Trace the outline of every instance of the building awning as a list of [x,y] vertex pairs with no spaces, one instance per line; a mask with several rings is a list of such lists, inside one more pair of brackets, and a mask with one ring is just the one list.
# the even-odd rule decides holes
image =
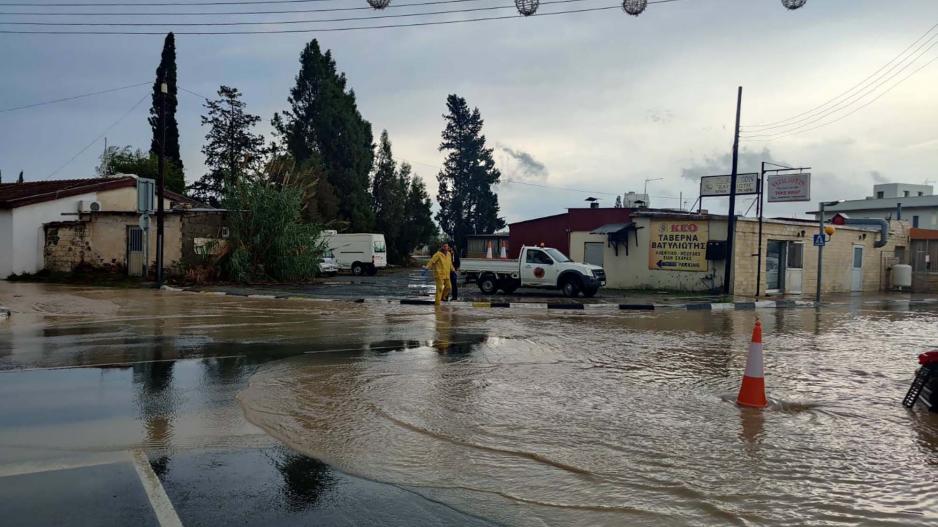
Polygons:
[[628,241],[629,237],[629,232],[636,232],[635,237],[636,247],[638,247],[638,239],[637,230],[643,227],[638,227],[634,222],[627,223],[615,223],[603,225],[591,232],[591,234],[607,235],[607,245],[614,248],[616,256],[618,256],[619,243],[623,245],[628,257],[629,251]]

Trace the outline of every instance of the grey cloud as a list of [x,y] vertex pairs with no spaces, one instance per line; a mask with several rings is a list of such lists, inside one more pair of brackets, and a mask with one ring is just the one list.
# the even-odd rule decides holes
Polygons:
[[546,179],[549,173],[545,164],[535,159],[530,153],[512,148],[502,144],[496,144],[497,148],[509,158],[515,162],[516,166],[511,167],[509,163],[504,163],[506,171],[510,177],[525,180],[538,180],[542,181]]
[[[701,176],[729,174],[732,168],[732,155],[730,151],[725,153],[706,157],[702,161],[696,162],[691,166],[682,169],[681,177],[696,182]],[[738,173],[759,171],[762,161],[784,164],[773,157],[768,148],[764,148],[760,151],[752,151],[744,148],[739,152],[738,163]]]
[[881,172],[877,170],[871,170],[869,174],[874,183],[878,184],[889,183],[890,181],[884,176],[883,176]]

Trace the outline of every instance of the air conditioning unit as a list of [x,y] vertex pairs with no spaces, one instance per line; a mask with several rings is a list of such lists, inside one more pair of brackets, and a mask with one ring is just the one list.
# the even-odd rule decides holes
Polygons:
[[93,200],[80,200],[78,206],[78,212],[83,213],[97,212],[101,211],[101,206],[100,202]]

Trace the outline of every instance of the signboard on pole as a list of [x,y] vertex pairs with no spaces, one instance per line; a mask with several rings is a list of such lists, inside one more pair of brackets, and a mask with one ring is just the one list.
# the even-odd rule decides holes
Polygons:
[[661,220],[651,221],[651,235],[649,251],[649,269],[655,270],[703,272],[708,271],[708,263],[706,259],[706,250],[709,237],[707,221],[673,220]]
[[[716,176],[707,176],[701,177],[700,184],[700,197],[725,196],[730,196],[731,175],[718,175]],[[759,188],[759,173],[745,173],[737,175],[736,195],[749,195],[758,194]]]
[[777,174],[767,175],[767,202],[791,202],[810,201],[810,187],[811,173],[798,173],[796,174]]

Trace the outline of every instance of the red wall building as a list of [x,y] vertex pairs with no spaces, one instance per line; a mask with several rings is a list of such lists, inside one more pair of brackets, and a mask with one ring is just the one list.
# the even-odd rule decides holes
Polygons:
[[574,231],[588,231],[607,224],[616,223],[629,223],[631,209],[623,208],[570,208],[566,213],[509,224],[509,243],[510,257],[517,258],[522,245],[538,245],[542,243],[546,246],[557,248],[565,254],[569,254],[569,232]]

